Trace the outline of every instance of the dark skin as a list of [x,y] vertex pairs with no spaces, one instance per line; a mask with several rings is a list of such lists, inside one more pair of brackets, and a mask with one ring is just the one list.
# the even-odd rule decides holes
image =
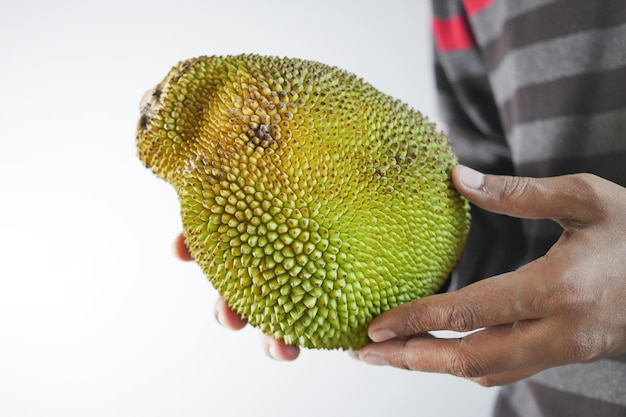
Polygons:
[[[626,189],[596,176],[584,174],[539,179],[486,175],[459,166],[454,169],[452,177],[456,189],[474,204],[486,210],[519,218],[549,218],[560,224],[564,231],[556,244],[542,257],[515,271],[483,280],[456,291],[432,296],[399,306],[380,315],[369,325],[369,336],[374,341],[353,355],[366,363],[427,372],[446,373],[466,378],[485,386],[503,385],[523,379],[548,368],[574,363],[584,363],[626,353]],[[295,360],[299,353],[299,349],[264,336],[263,343],[266,352],[276,360]],[[247,325],[220,300],[215,308],[219,322],[233,330]],[[456,339],[439,339],[428,333],[435,330],[476,331]],[[183,260],[191,259],[180,236],[174,246],[176,255]]]

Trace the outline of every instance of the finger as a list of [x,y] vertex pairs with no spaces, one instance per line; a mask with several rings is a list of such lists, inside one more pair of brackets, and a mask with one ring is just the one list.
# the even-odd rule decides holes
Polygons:
[[540,319],[535,321],[518,323],[511,326],[503,326],[479,331],[458,339],[438,339],[426,335],[422,335],[406,339],[393,339],[386,342],[369,344],[359,351],[359,358],[365,362],[375,365],[388,365],[399,368],[427,372],[445,373],[465,378],[481,378],[492,375],[521,372],[525,369],[545,369],[553,365],[552,356],[553,349],[548,340],[550,335]]
[[263,334],[262,337],[262,345],[264,350],[267,355],[273,359],[281,361],[291,361],[295,360],[299,356],[300,350],[298,347],[291,345],[287,345],[281,340],[277,340],[267,335]]
[[570,227],[578,228],[597,221],[597,215],[602,209],[602,204],[598,194],[598,188],[604,186],[604,181],[590,174],[569,175],[549,178],[536,178],[488,175],[484,175],[467,167],[460,165],[453,170],[452,178],[456,189],[474,204],[486,210],[521,218],[548,218],[559,222],[566,230]]
[[[466,378],[482,386],[487,387],[501,386],[516,382],[529,377],[545,369],[545,366],[531,366],[531,367],[510,371],[477,377]],[[354,359],[361,360],[360,354],[361,352],[350,351],[349,353]],[[427,334],[416,336],[417,337],[429,338],[434,339],[434,336]],[[383,359],[379,365],[388,365]],[[370,357],[368,360],[372,360]],[[379,360],[377,358],[373,360]]]
[[185,246],[184,237],[182,233],[175,238],[172,246],[172,250],[175,256],[179,259],[183,261],[189,261],[193,260],[186,245]]
[[545,316],[550,308],[545,301],[550,299],[550,286],[542,281],[549,267],[543,257],[513,272],[482,280],[454,292],[434,295],[401,305],[381,314],[370,323],[368,331],[370,339],[375,342],[381,342],[397,337],[406,337],[437,330],[449,330],[459,332],[466,332],[485,327],[491,327]]
[[215,316],[218,322],[223,326],[232,330],[240,330],[246,326],[247,322],[241,318],[233,311],[229,307],[223,298],[219,297],[215,305]]

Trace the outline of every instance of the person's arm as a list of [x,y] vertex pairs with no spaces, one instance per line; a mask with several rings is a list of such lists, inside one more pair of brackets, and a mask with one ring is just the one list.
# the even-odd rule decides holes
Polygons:
[[[457,167],[452,175],[456,188],[476,205],[492,212],[519,218],[549,218],[559,223],[565,229],[558,242],[542,257],[514,271],[483,280],[456,291],[424,298],[395,308],[375,318],[368,329],[373,342],[358,352],[358,357],[368,363],[422,371],[447,373],[471,379],[485,386],[507,384],[527,377],[547,368],[566,364],[590,362],[626,352],[626,226],[626,189],[611,182],[589,174],[581,174],[539,179],[479,174],[464,167]],[[434,330],[477,331],[456,339],[437,339],[427,333]]]

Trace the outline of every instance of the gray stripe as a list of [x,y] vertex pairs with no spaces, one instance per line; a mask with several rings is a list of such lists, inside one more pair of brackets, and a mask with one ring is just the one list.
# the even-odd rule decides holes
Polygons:
[[499,394],[501,396],[505,397],[510,406],[515,412],[517,416],[524,417],[540,417],[543,415],[536,400],[529,387],[528,384],[523,381],[510,385],[504,386]]
[[613,28],[587,31],[524,47],[508,53],[493,72],[491,77],[497,103],[501,104],[512,97],[517,90],[526,86],[540,84],[567,77],[604,70],[604,71],[626,66],[626,23]]
[[545,160],[547,155],[559,155],[559,158],[586,157],[626,150],[626,141],[623,136],[623,132],[626,132],[626,108],[589,117],[564,117],[526,122],[514,126],[509,137],[509,142],[515,163],[522,164]]
[[561,391],[589,398],[597,399],[626,407],[626,364],[617,361],[607,360],[602,360],[597,362],[586,364],[577,364],[554,368],[544,371],[530,378],[533,382]]
[[460,0],[454,1],[449,1],[433,0],[431,2],[432,12],[434,17],[440,19],[447,19],[453,17],[459,16],[465,14],[464,8]]
[[496,401],[493,407],[492,417],[520,417],[511,406],[507,397],[502,396],[498,396]]
[[[505,132],[509,133],[517,125],[529,122],[564,117],[595,115],[626,109],[626,94],[622,94],[624,83],[626,79],[626,65],[616,69],[587,73],[572,77],[563,77],[547,83],[529,85],[518,90],[512,98],[500,105],[500,115]],[[593,131],[588,131],[591,135],[589,140],[594,140]]]
[[527,0],[525,1],[496,1],[489,7],[477,14],[471,17],[471,21],[476,38],[480,44],[485,44],[497,38],[502,32],[506,23],[510,20],[516,17],[560,0]]
[[491,70],[497,67],[501,60],[512,50],[586,31],[611,28],[626,23],[626,11],[623,0],[602,0],[601,2],[585,0],[565,0],[552,3],[508,21],[499,36],[490,43],[482,45],[487,67]]

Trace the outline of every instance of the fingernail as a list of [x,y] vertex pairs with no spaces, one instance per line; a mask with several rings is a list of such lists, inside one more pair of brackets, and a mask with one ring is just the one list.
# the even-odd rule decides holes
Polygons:
[[473,189],[479,189],[483,187],[484,183],[484,175],[481,173],[468,167],[459,164],[458,170],[458,174],[460,182],[467,187]]
[[371,340],[374,342],[383,342],[394,338],[398,336],[392,330],[384,328],[380,329],[378,329],[374,331],[369,335]]
[[282,361],[278,354],[276,345],[272,343],[273,344],[269,344],[267,351],[268,356],[273,360]]
[[384,358],[380,356],[375,354],[367,353],[368,354],[363,354],[359,355],[360,359],[367,364],[377,366],[383,366],[388,365],[388,363]]
[[222,326],[224,326],[223,322],[221,318],[220,310],[216,304],[214,308],[214,316],[216,321]]

